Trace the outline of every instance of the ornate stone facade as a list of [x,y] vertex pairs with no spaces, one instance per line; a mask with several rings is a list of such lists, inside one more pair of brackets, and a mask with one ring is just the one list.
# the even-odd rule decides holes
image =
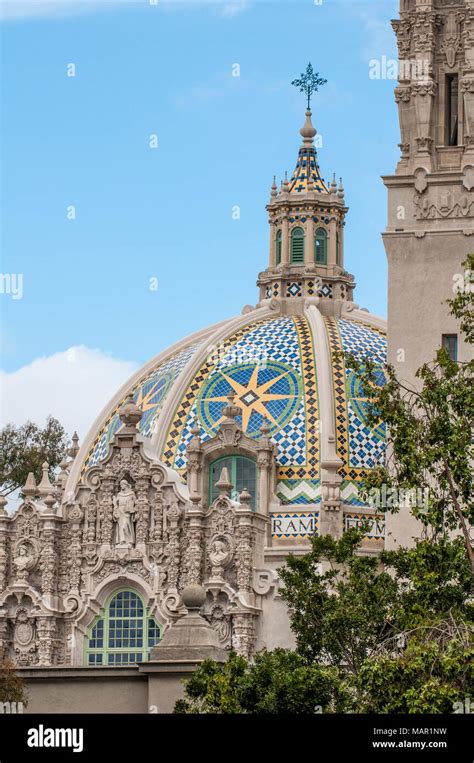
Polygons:
[[187,488],[150,451],[148,441],[140,436],[136,427],[142,413],[130,399],[121,411],[122,428],[105,459],[86,470],[73,495],[64,503],[61,489],[51,485],[51,494],[41,500],[40,489],[30,485],[29,495],[12,518],[0,508],[0,572],[3,582],[0,598],[0,652],[24,667],[83,663],[84,636],[110,591],[126,584],[136,589],[146,600],[150,613],[166,628],[181,614],[180,593],[186,585],[203,585],[207,593],[205,612],[224,647],[235,646],[249,656],[254,646],[254,621],[261,611],[261,596],[252,586],[252,570],[263,565],[263,552],[269,518],[264,512],[254,512],[249,505],[250,494],[242,493],[240,504],[231,499],[227,472],[224,468],[219,483],[219,495],[209,506],[201,501],[200,467],[211,452],[239,452],[268,454],[269,465],[274,447],[266,440],[256,444],[244,436],[235,421],[236,406],[228,405],[228,416],[215,439],[202,444],[197,436],[189,446],[190,459],[195,458],[196,468],[189,468]]

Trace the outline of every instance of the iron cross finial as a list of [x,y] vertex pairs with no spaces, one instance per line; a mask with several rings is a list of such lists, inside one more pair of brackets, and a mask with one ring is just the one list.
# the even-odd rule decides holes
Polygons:
[[299,87],[300,92],[305,92],[307,99],[307,109],[310,110],[311,97],[313,93],[318,91],[319,87],[327,83],[327,80],[319,76],[319,73],[314,71],[311,63],[309,62],[305,72],[301,74],[299,79],[295,79],[290,83],[294,86]]

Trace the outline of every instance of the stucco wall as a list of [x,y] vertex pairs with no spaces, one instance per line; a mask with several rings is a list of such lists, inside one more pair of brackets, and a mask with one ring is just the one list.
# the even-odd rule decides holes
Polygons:
[[150,663],[143,666],[92,668],[86,667],[18,668],[18,673],[24,681],[28,697],[27,713],[129,713],[172,712],[176,700],[183,695],[183,679],[188,678],[195,666],[174,667],[170,666],[164,668]]

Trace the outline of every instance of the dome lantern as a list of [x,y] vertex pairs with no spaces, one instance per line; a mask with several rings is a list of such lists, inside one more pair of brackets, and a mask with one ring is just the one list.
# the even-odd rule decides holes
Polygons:
[[355,285],[353,276],[344,270],[344,228],[347,209],[341,184],[338,189],[334,178],[328,185],[321,175],[315,141],[318,132],[312,122],[311,97],[326,81],[308,64],[307,71],[291,83],[308,97],[304,123],[300,131],[303,140],[299,150],[295,169],[290,180],[285,176],[278,194],[274,181],[267,210],[269,214],[270,234],[270,248],[268,268],[259,275],[257,283],[260,289],[260,303],[274,298],[288,300],[287,309],[291,312],[300,312],[303,299],[307,297],[319,298],[325,305],[324,311],[329,314],[340,312],[331,305],[338,301],[351,301]]

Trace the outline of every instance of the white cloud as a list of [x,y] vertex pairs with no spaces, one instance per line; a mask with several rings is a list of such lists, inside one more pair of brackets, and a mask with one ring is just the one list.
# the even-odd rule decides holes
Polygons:
[[230,18],[238,14],[248,8],[249,4],[248,0],[232,0],[229,2],[224,2],[219,4],[222,6],[219,10],[220,14],[225,17]]
[[50,356],[38,358],[31,363],[11,373],[0,371],[0,382],[2,405],[0,412],[0,425],[11,422],[19,426],[29,419],[42,426],[48,415],[52,415],[59,420],[70,436],[75,429],[82,440],[98,414],[120,387],[137,369],[137,365],[132,362],[116,359],[100,351],[81,346],[77,346]]

